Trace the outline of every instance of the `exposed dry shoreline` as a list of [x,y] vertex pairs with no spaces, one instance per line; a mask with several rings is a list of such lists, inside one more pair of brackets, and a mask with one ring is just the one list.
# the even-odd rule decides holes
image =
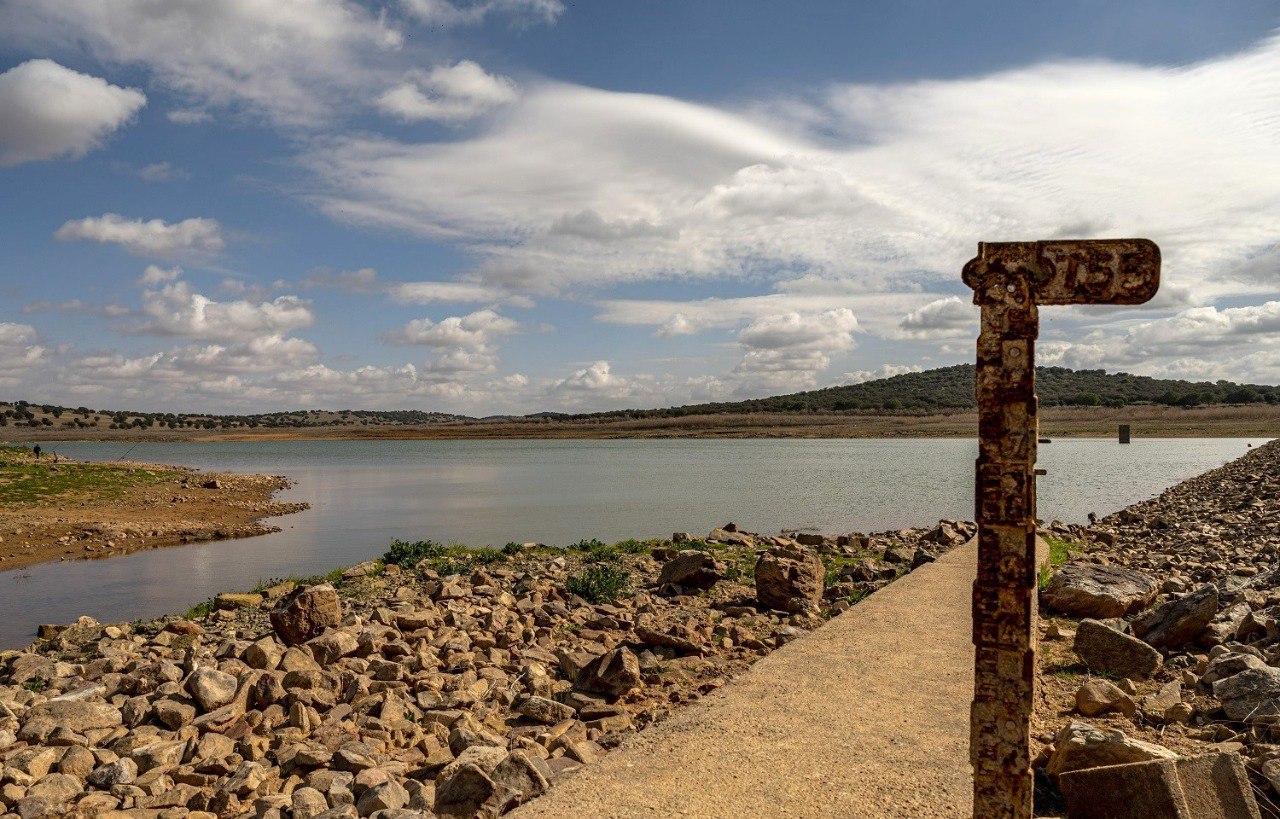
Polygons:
[[138,463],[79,463],[61,459],[55,464],[48,455],[39,461],[7,447],[0,458],[0,572],[44,562],[114,557],[142,550],[206,541],[253,536],[280,530],[263,522],[268,517],[293,513],[308,508],[306,504],[274,502],[273,496],[291,483],[283,476],[199,473],[190,468]]
[[[975,437],[977,424],[975,411],[931,415],[851,414],[722,414],[672,418],[481,421],[409,426],[388,425],[212,430],[126,429],[122,430],[49,427],[9,427],[2,434],[12,440],[207,441],[485,439],[808,438]],[[1185,408],[1143,405],[1123,408],[1053,407],[1040,411],[1041,434],[1050,437],[1114,437],[1119,424],[1131,424],[1135,437],[1273,437],[1280,431],[1280,406],[1262,405]]]

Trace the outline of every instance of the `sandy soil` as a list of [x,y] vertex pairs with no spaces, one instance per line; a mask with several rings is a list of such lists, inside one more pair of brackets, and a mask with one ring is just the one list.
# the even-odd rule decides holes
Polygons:
[[[9,427],[2,432],[9,440],[181,440],[214,441],[383,439],[392,440],[430,439],[609,438],[801,438],[976,437],[976,412],[931,415],[847,414],[725,414],[684,417],[566,421],[550,420],[479,421],[420,425],[356,425],[276,429],[196,430],[127,430]],[[1053,407],[1041,410],[1041,434],[1050,437],[1115,437],[1119,423],[1130,423],[1135,437],[1274,437],[1280,429],[1280,406],[1262,405],[1186,408],[1142,406],[1122,408]]]
[[308,507],[305,503],[282,503],[271,500],[276,492],[290,485],[283,476],[198,473],[186,468],[135,463],[93,464],[20,458],[7,449],[0,463],[0,572],[48,561],[113,557],[141,550],[195,542],[252,536],[279,530],[262,522],[267,517],[297,512]]

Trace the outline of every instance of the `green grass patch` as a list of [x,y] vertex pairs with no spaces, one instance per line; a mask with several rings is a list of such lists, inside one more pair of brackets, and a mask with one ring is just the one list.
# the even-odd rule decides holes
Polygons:
[[588,566],[583,572],[568,577],[565,584],[568,591],[592,603],[611,602],[619,598],[630,580],[630,573],[626,570],[606,565]]
[[204,617],[212,613],[215,609],[215,600],[211,598],[190,608],[183,616],[184,619],[193,620]]
[[1038,577],[1038,587],[1041,591],[1047,586],[1055,571],[1067,561],[1073,552],[1077,551],[1078,547],[1076,543],[1045,535],[1044,539],[1049,548],[1049,561],[1041,566]]
[[393,542],[382,558],[384,565],[395,565],[403,569],[413,569],[425,563],[425,567],[443,576],[468,573],[479,567],[506,560],[509,555],[503,550],[489,548],[475,549],[460,545],[444,545],[434,541],[409,542],[397,540]]
[[6,463],[0,466],[0,504],[15,505],[51,502],[62,496],[70,494],[108,499],[119,497],[129,488],[160,483],[172,478],[172,474],[149,469],[108,464],[40,463]]

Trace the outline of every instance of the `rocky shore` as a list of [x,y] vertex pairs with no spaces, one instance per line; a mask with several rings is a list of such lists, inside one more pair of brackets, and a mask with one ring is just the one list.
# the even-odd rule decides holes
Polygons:
[[1243,457],[1085,527],[1056,527],[1059,555],[1068,557],[1042,588],[1041,700],[1037,716],[1042,751],[1037,761],[1051,804],[1064,774],[1097,766],[1217,753],[1241,758],[1263,816],[1280,816],[1280,570],[1280,440],[1254,449]]
[[428,543],[395,543],[382,560],[305,582],[274,582],[250,593],[223,595],[185,618],[106,626],[85,618],[68,627],[44,626],[41,639],[25,650],[0,653],[0,816],[26,819],[73,814],[112,817],[328,817],[497,816],[534,797],[684,704],[715,689],[765,655],[971,536],[972,525],[944,520],[935,529],[835,536],[794,533],[773,537],[741,532],[731,524],[701,537],[679,532],[667,541],[582,542],[566,549],[513,543],[501,550],[469,550]]
[[292,486],[284,476],[200,473],[188,468],[153,464],[77,462],[47,454],[38,460],[27,447],[0,447],[0,572],[46,562],[114,557],[142,550],[206,541],[248,537],[280,531],[263,520],[308,509],[307,504],[274,501],[276,493]]

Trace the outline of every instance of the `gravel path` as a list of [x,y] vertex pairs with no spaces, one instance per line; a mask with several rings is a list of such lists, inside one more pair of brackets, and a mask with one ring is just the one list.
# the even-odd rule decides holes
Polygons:
[[789,817],[963,817],[971,813],[971,774],[968,762],[968,708],[972,693],[970,597],[976,562],[976,543],[969,543],[883,589],[817,631],[771,654],[718,692],[640,734],[619,749],[515,813],[516,817],[784,816]]

